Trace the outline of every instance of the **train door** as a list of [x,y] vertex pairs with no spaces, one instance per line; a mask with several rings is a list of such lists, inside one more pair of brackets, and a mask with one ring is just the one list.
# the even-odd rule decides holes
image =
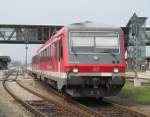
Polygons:
[[62,37],[60,35],[58,43],[58,69],[59,75],[61,73],[61,69],[62,61]]
[[56,51],[57,53],[56,48],[56,42],[51,45],[51,50],[52,54],[51,52],[52,56],[51,59],[51,63],[52,71],[55,72],[56,72]]
[[58,53],[57,55],[58,51],[58,45],[57,40],[54,45],[54,68],[55,72],[58,72]]

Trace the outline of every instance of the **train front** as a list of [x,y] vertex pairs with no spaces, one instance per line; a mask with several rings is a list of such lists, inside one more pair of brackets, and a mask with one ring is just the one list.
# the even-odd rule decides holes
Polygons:
[[125,82],[124,76],[125,70],[124,48],[124,36],[122,31],[121,28],[104,27],[104,28],[94,25],[90,23],[91,24],[82,24],[72,25],[68,27],[67,43],[68,47],[68,64],[66,67],[67,75],[67,93],[73,97],[100,97],[113,96],[119,93]]

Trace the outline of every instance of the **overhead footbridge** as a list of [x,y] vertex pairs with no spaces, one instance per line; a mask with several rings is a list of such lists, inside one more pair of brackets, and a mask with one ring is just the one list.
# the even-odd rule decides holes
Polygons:
[[62,27],[62,25],[30,25],[14,24],[0,24],[0,43],[7,44],[25,44],[23,43],[28,44],[42,44],[46,42],[52,35]]

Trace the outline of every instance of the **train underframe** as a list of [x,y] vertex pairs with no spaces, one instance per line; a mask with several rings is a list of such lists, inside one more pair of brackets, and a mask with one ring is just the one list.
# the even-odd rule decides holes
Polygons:
[[104,97],[113,96],[119,93],[123,86],[125,82],[125,78],[122,76],[108,76],[110,77],[106,76],[85,76],[83,77],[72,77],[67,80],[67,88],[63,88],[66,90],[67,94],[68,94],[73,97],[95,97],[99,98]]
[[[59,90],[60,91],[69,95],[72,97],[77,98],[92,97],[96,98],[100,98],[117,95],[120,91],[124,85],[125,81],[125,79],[123,75],[121,76],[120,74],[116,74],[112,76],[68,76],[70,77],[66,79],[54,78],[46,76],[39,75],[35,73],[33,73],[34,76],[43,80],[48,83],[48,84],[54,88]],[[57,80],[54,80],[55,79]]]

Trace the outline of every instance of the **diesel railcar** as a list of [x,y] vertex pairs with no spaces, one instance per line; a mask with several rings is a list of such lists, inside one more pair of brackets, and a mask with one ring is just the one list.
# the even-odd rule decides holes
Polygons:
[[34,76],[41,79],[45,81],[55,88],[62,92],[64,92],[73,97],[101,97],[112,96],[116,95],[120,91],[123,86],[125,82],[124,76],[125,70],[124,44],[124,34],[121,28],[100,26],[96,24],[89,22],[83,23],[77,23],[65,26],[61,29],[45,43],[42,47],[37,50],[35,55],[32,60],[32,71]]

